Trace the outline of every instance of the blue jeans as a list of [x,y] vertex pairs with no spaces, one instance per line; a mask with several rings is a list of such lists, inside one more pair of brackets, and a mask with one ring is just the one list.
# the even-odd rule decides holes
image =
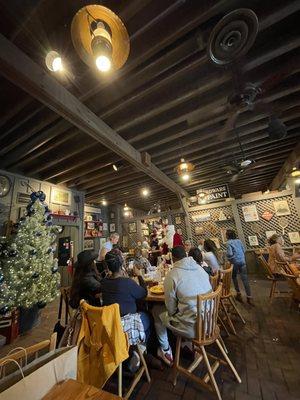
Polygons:
[[240,274],[245,290],[247,297],[251,297],[251,292],[247,274],[247,269],[246,264],[241,263],[239,264],[234,264],[233,267],[232,277],[235,289],[237,293],[240,293],[239,285],[238,283],[237,274]]
[[150,334],[150,319],[149,315],[145,312],[140,312],[139,315],[140,313],[141,320],[143,324],[145,332],[146,338],[146,342],[148,341]]

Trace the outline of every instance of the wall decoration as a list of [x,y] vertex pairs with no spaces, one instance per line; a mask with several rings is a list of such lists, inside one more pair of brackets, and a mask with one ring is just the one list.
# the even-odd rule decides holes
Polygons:
[[275,211],[277,216],[284,216],[289,215],[291,214],[289,206],[287,200],[282,200],[278,201],[274,201],[273,204]]
[[51,193],[51,202],[55,204],[63,205],[67,205],[67,206],[71,205],[71,192],[61,189],[56,188],[52,188]]
[[110,218],[113,219],[115,219],[115,213],[113,212],[110,213]]
[[19,208],[19,218],[25,217],[26,213],[27,209],[26,211],[26,207],[22,207],[24,206],[20,207]]
[[111,223],[110,226],[110,230],[109,228],[110,232],[113,232],[111,233],[115,232],[115,223]]
[[176,216],[175,219],[175,223],[177,224],[181,224],[181,217],[180,216]]
[[211,219],[211,216],[209,212],[205,212],[201,214],[192,215],[192,221],[195,222],[207,221]]
[[285,229],[288,225],[289,224],[289,220],[285,217],[280,217],[278,220],[279,225],[282,229],[282,235],[286,234],[285,233]]
[[273,218],[274,214],[270,211],[266,210],[266,212],[265,210],[261,216],[261,218],[267,221],[269,221]]
[[87,225],[86,224],[88,230],[90,230],[95,228],[95,226],[94,222],[88,222]]
[[136,233],[137,231],[137,229],[136,222],[131,222],[133,223],[129,223],[128,226],[129,233]]
[[294,244],[299,244],[300,242],[300,237],[299,232],[288,232],[288,235],[291,243]]
[[227,218],[223,211],[221,210],[218,217],[218,221],[226,221],[227,219]]
[[242,209],[243,214],[245,222],[248,222],[259,221],[259,218],[256,206],[254,203],[253,205],[243,206]]
[[85,239],[84,242],[84,250],[93,250],[94,248],[94,240],[92,239]]
[[108,231],[108,224],[107,223],[103,223],[103,231]]
[[11,186],[11,181],[8,177],[4,175],[0,175],[0,197],[5,197],[9,193]]
[[259,244],[258,239],[256,235],[251,235],[253,236],[248,236],[249,245],[252,246],[258,246]]
[[205,199],[207,203],[215,202],[221,200],[223,200],[230,197],[229,189],[227,184],[225,184],[219,186],[203,190],[202,189],[198,190],[197,189],[198,204],[202,204],[201,202],[203,199],[203,193],[205,193]]
[[268,239],[275,234],[276,234],[278,233],[274,230],[270,230],[272,231],[266,231],[265,234],[266,234],[266,238]]
[[122,243],[124,248],[128,248],[128,236],[123,236],[122,241]]
[[204,227],[202,226],[196,226],[195,229],[195,234],[198,235],[202,235],[204,232]]
[[210,234],[216,235],[218,232],[218,228],[215,224],[210,222],[210,223],[207,224],[207,229]]

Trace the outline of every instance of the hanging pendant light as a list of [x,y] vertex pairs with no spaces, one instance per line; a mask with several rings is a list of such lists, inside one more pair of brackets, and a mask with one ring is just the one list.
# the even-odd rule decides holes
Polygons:
[[195,167],[194,164],[190,163],[191,162],[186,162],[184,158],[181,158],[180,162],[176,168],[177,173],[179,177],[181,177],[182,180],[186,182],[187,181],[190,179],[190,172],[194,170]]
[[130,48],[128,32],[120,18],[109,9],[100,5],[89,5],[80,9],[73,18],[71,26],[71,34],[74,47],[81,59],[89,66],[95,66],[102,72],[106,72],[111,69],[116,70],[122,67],[128,58]]

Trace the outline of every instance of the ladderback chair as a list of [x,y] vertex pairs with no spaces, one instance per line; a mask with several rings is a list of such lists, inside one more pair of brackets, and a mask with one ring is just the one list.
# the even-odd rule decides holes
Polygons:
[[[224,348],[220,339],[220,331],[217,322],[222,289],[222,284],[217,289],[209,294],[197,296],[197,311],[196,336],[192,341],[193,346],[196,353],[195,359],[189,367],[185,368],[180,365],[180,359],[182,336],[177,336],[176,351],[173,368],[174,378],[173,383],[175,387],[179,373],[191,379],[209,391],[216,393],[219,400],[222,399],[219,389],[214,376],[217,370],[220,365],[228,365],[238,382],[241,383],[241,379],[229,358]],[[222,355],[222,359],[212,355],[206,351],[206,346],[216,343]],[[192,372],[203,362],[207,371],[203,377],[197,376]],[[212,366],[209,359],[213,360]]]
[[209,279],[210,277],[210,281],[213,291],[215,291],[216,290],[219,284],[219,273],[218,270],[215,274],[210,276]]
[[223,319],[220,313],[220,318],[222,318],[224,324],[229,326],[232,332],[232,333],[236,334],[236,330],[232,321],[230,314],[230,308],[233,309],[236,314],[244,324],[246,323],[242,315],[238,309],[234,300],[233,295],[231,291],[231,285],[233,266],[229,266],[231,267],[220,271],[220,274],[222,285],[221,302],[220,307],[223,312]]
[[280,277],[276,276],[271,269],[268,263],[262,254],[261,253],[258,257],[258,258],[260,264],[264,269],[266,273],[267,277],[267,279],[271,281],[271,285],[269,297],[271,301],[277,295],[279,295],[284,292],[282,292],[276,291],[277,282],[281,280]]

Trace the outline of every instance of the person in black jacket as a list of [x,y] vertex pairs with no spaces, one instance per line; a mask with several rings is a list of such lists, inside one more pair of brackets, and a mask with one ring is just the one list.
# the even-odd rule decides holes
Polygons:
[[81,299],[85,300],[91,305],[96,306],[100,306],[100,300],[95,296],[101,292],[101,286],[100,282],[101,280],[100,275],[96,267],[96,261],[98,254],[93,252],[89,250],[85,250],[78,254],[77,258],[77,262],[75,264],[75,271],[71,288],[70,297],[70,306],[73,308],[78,308]]

